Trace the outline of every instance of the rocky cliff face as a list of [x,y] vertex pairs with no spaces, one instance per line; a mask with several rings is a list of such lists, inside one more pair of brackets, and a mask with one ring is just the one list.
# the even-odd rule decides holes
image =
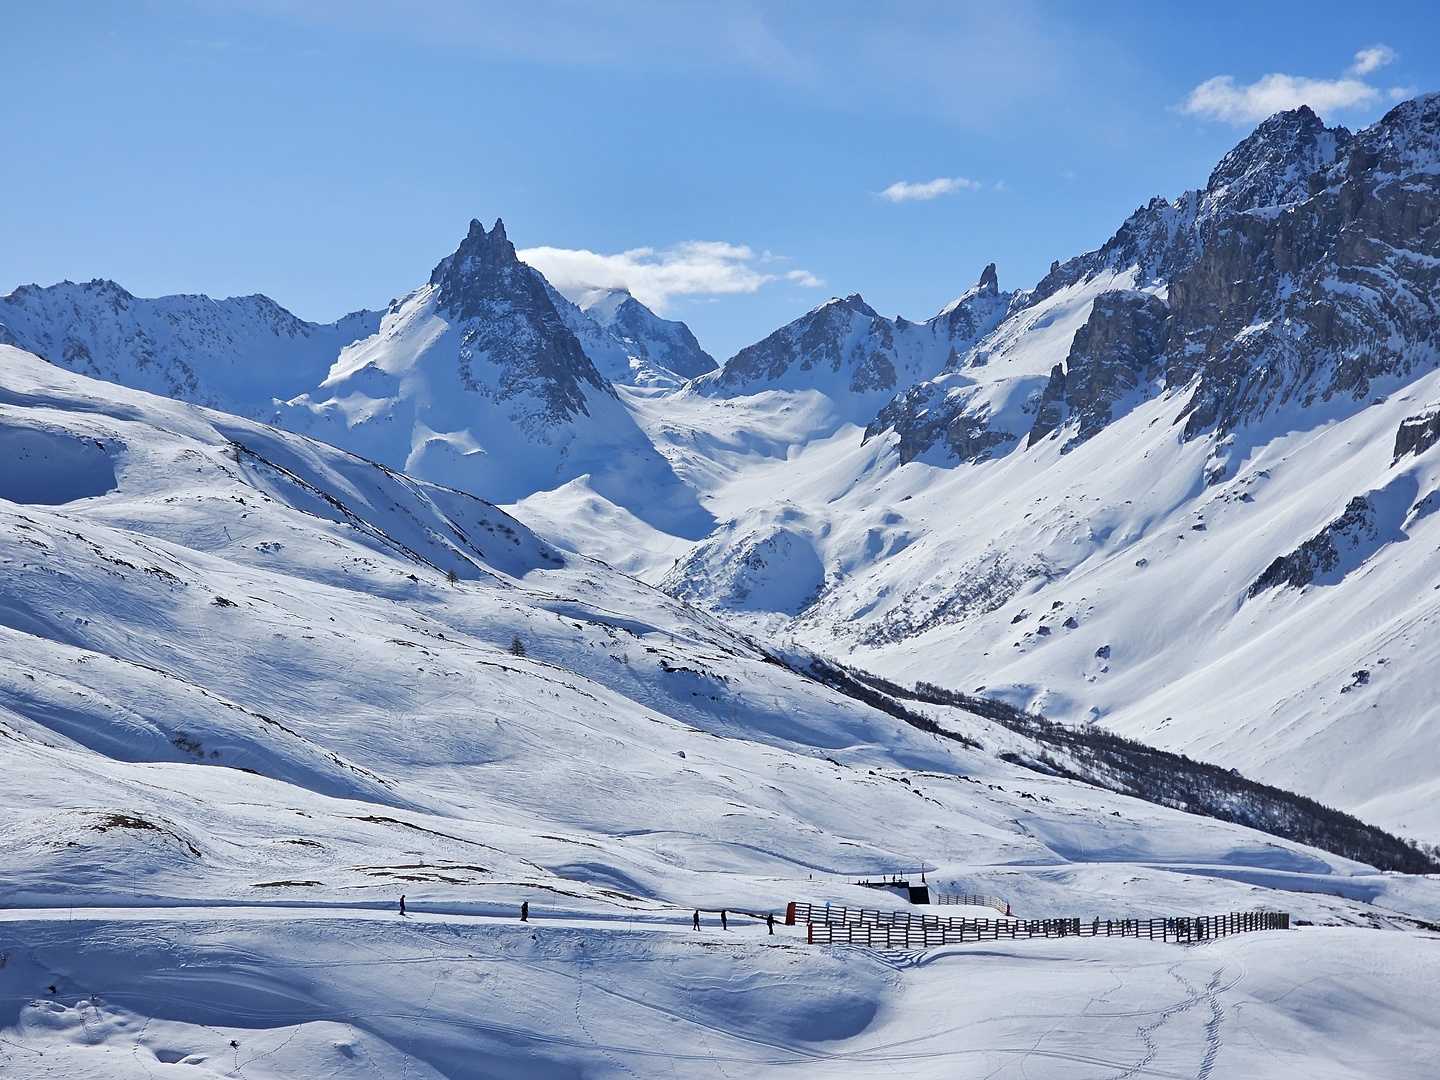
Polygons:
[[1067,451],[1097,433],[1111,422],[1116,405],[1142,387],[1147,389],[1160,378],[1169,330],[1169,306],[1152,293],[1133,291],[1111,291],[1096,297],[1086,324],[1076,333],[1064,364],[1056,364],[1037,408],[1027,445],[1032,445],[1063,424],[1074,419],[1074,432],[1063,448]]
[[1328,129],[1312,110],[1305,106],[1270,117],[1217,164],[1203,189],[1189,191],[1173,201],[1157,197],[1131,215],[1103,247],[1055,265],[1025,299],[1031,304],[1107,270],[1122,271],[1137,268],[1137,284],[1167,283],[1191,267],[1223,227],[1217,224],[1230,216],[1298,202],[1309,196],[1311,177],[1330,164],[1352,136],[1345,128]]
[[1398,427],[1395,440],[1392,462],[1398,462],[1402,456],[1413,453],[1418,456],[1440,442],[1440,405],[1406,418]]
[[[1440,94],[1407,101],[1358,134],[1328,128],[1305,106],[1269,119],[1218,163],[1205,188],[1171,201],[1157,199],[1135,213],[1104,247],[1055,266],[1033,291],[1016,296],[1008,318],[954,367],[964,371],[984,366],[998,341],[1015,338],[1028,314],[1071,294],[1093,291],[1090,314],[1062,358],[1050,362],[1048,379],[1027,389],[1028,447],[1061,428],[1067,449],[1104,428],[1127,395],[1189,390],[1183,437],[1223,436],[1278,410],[1340,400],[1358,407],[1386,386],[1440,360]],[[878,414],[870,434],[893,429],[904,461],[940,444],[953,458],[975,461],[1018,437],[1016,424],[997,427],[986,395],[954,393],[955,381],[942,376],[939,386],[910,388]],[[1126,275],[1131,287],[1118,292],[1096,288],[1114,275]]]
[[430,276],[436,311],[463,331],[457,356],[462,384],[470,391],[484,394],[497,403],[525,397],[540,403],[539,409],[527,408],[516,418],[534,432],[587,412],[585,388],[613,395],[613,391],[585,352],[578,338],[558,313],[540,273],[519,261],[500,220],[488,234],[478,220],[472,220],[467,236],[454,253],[439,262]]
[[1337,136],[1338,156],[1317,170],[1283,190],[1294,200],[1230,216],[1215,225],[1212,240],[1192,266],[1176,277],[1169,290],[1172,321],[1166,378],[1173,387],[1198,382],[1184,429],[1189,439],[1213,428],[1225,433],[1278,407],[1344,398],[1363,403],[1377,384],[1435,364],[1440,318],[1440,95],[1429,95],[1398,106],[1376,124],[1345,140]]

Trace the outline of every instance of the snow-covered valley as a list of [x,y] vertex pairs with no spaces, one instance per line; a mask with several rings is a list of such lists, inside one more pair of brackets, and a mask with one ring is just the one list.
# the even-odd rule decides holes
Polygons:
[[[862,1076],[1419,1076],[1440,1054],[1440,878],[1399,873],[1301,843],[1287,824],[1324,808],[1154,792],[1045,736],[1036,713],[1075,731],[1116,732],[1311,798],[1416,842],[1440,842],[1440,771],[1433,758],[1440,609],[1439,96],[1429,95],[1354,136],[1301,110],[1272,118],[1217,166],[1205,189],[1143,207],[1103,249],[1057,265],[1033,291],[1001,292],[995,268],[928,322],[884,319],[856,295],[822,305],[716,369],[689,331],[606,289],[565,298],[479,222],[427,282],[381,311],[304,324],[264,298],[140,300],[109,282],[22,289],[0,300],[0,748],[0,1072],[22,1076]],[[1003,898],[1017,918],[1111,920],[1285,910],[1294,928],[1191,943],[1093,937],[990,941],[903,952],[808,945],[804,926],[765,925],[791,901],[901,913],[907,897],[857,880],[922,875],[934,889]],[[1184,758],[1155,759],[1186,782],[1205,782]],[[1022,719],[1007,726],[960,694]]]
[[[796,675],[708,616],[585,558],[559,552],[495,508],[274,429],[75,376],[2,347],[5,441],[33,486],[9,491],[3,542],[6,673],[0,692],[5,771],[0,1061],[15,1075],[475,1076],[865,1074],[884,1061],[910,1075],[1012,1075],[1181,1074],[1219,1064],[1238,1075],[1315,1075],[1365,1061],[1402,1063],[1440,1048],[1396,1036],[1440,1001],[1433,961],[1440,896],[1431,880],[1384,873],[1333,855],[1042,774],[997,756],[1025,742],[968,712],[932,708],[934,719],[977,745],[931,735]],[[1280,908],[1313,927],[1191,946],[1132,940],[1044,940],[930,950],[921,961],[806,945],[794,926],[767,933],[759,917],[797,899],[901,909],[906,901],[853,880],[922,870],[942,889],[1004,896],[1025,917],[1140,918]],[[1378,1027],[1342,1021],[1361,1001],[1395,1010]]]

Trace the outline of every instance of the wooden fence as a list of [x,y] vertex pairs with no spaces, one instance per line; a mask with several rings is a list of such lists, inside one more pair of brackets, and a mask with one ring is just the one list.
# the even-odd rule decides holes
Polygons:
[[[819,905],[809,903],[791,902],[786,908],[786,925],[814,923],[843,925],[853,924],[919,926],[923,925],[933,927],[943,925],[957,926],[963,922],[976,922],[957,916],[944,916],[912,910],[885,910]],[[1002,910],[1009,910],[1004,901],[998,901]]]
[[1066,937],[1130,937],[1187,943],[1252,931],[1289,929],[1288,913],[1256,911],[1209,916],[1111,920],[1067,918],[1063,919],[942,919],[932,916],[918,916],[910,920],[890,919],[890,915],[910,915],[906,912],[883,913],[885,920],[820,921],[807,920],[807,941],[812,944],[833,945],[855,945],[888,949],[916,949],[967,942]]
[[955,894],[939,892],[934,892],[934,903],[940,905],[955,905],[981,907],[990,907],[1008,916],[1010,915],[1010,906],[1008,902],[998,897],[969,894]]

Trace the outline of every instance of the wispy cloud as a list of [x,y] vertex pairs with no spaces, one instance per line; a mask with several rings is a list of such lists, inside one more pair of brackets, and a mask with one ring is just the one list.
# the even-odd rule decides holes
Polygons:
[[805,287],[820,287],[824,281],[805,269],[795,269],[780,273],[757,269],[757,265],[782,261],[768,252],[758,255],[747,246],[715,241],[687,241],[662,250],[644,247],[613,254],[601,254],[589,250],[537,247],[518,251],[521,260],[541,271],[556,289],[567,294],[591,287],[622,288],[655,312],[665,314],[676,296],[713,297],[728,294],[753,293],[765,284],[783,280]]
[[1253,83],[1237,85],[1231,75],[1218,76],[1205,81],[1192,90],[1181,110],[1188,114],[1238,125],[1258,122],[1280,111],[1292,109],[1304,104],[1322,114],[1332,111],[1372,106],[1381,100],[1382,91],[1363,78],[1397,59],[1398,54],[1386,45],[1378,44],[1357,52],[1352,64],[1342,76],[1334,79],[1316,79],[1279,73],[1266,74]]
[[1355,63],[1347,70],[1346,74],[1356,77],[1362,77],[1376,70],[1393,62],[1398,58],[1398,54],[1388,46],[1382,44],[1378,44],[1362,50],[1355,55]]
[[965,190],[978,190],[982,185],[975,181],[962,177],[950,177],[921,182],[899,181],[878,193],[878,197],[893,203],[930,200],[939,196]]

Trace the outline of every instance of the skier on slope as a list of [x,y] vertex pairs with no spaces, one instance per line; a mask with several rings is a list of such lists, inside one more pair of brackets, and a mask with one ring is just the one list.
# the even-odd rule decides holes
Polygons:
[[399,899],[399,914],[405,917],[406,913],[405,896],[402,894]]

